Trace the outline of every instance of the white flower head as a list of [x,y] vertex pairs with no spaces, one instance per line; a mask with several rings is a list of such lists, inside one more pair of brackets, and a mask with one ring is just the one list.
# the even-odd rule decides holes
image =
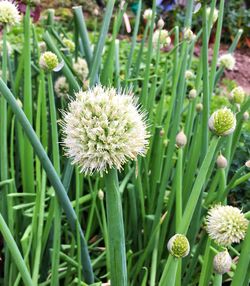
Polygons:
[[65,77],[63,76],[59,76],[54,85],[54,88],[56,93],[58,97],[66,97],[68,95],[69,91],[69,85]]
[[233,70],[235,66],[236,61],[232,54],[228,53],[226,54],[224,54],[219,57],[218,62],[219,66],[223,68],[225,68],[229,70]]
[[151,20],[153,16],[153,12],[152,9],[146,9],[143,14],[143,18],[146,20]]
[[218,136],[225,136],[230,134],[233,133],[236,127],[236,118],[234,114],[231,110],[226,107],[224,107],[214,112],[209,119],[208,123],[209,127],[209,129],[213,132]]
[[[217,21],[219,12],[215,7],[214,9],[212,18],[212,22],[215,23]],[[209,6],[206,10],[207,18],[209,18],[211,13],[211,9]]]
[[85,59],[78,57],[76,61],[74,61],[73,66],[73,68],[78,77],[83,81],[85,81],[87,79],[89,71],[88,66],[88,65]]
[[168,242],[167,247],[171,255],[177,258],[181,258],[185,257],[189,254],[190,250],[190,247],[189,242],[185,235],[179,234],[175,234]]
[[213,267],[215,272],[222,275],[230,271],[230,270],[232,263],[232,259],[227,250],[220,252],[217,254],[215,256],[213,260]]
[[145,116],[138,108],[136,100],[131,93],[120,92],[113,88],[107,88],[99,85],[84,92],[82,91],[76,93],[76,99],[70,102],[68,112],[64,112],[64,119],[63,128],[64,138],[63,142],[66,150],[66,154],[72,159],[72,163],[76,164],[80,167],[80,171],[87,174],[91,174],[96,171],[102,172],[114,167],[119,170],[129,159],[135,160],[138,155],[145,155],[148,143],[148,136],[147,127],[145,121]]
[[226,206],[216,205],[208,211],[208,214],[206,218],[206,229],[211,239],[212,239],[218,244],[224,246],[228,246],[234,243],[239,243],[245,236],[246,231],[248,226],[248,220],[244,216],[240,209],[230,206]]
[[16,4],[10,1],[0,1],[0,24],[3,25],[8,25],[12,26],[17,24],[20,22],[21,18],[17,7]]
[[153,37],[152,39],[154,48],[155,47],[159,46],[158,45],[158,41],[161,49],[163,47],[165,46],[169,46],[171,43],[171,38],[170,38],[167,30],[163,29],[158,29],[153,33]]
[[180,148],[184,147],[187,143],[187,138],[184,132],[182,131],[181,131],[177,134],[176,139],[176,145]]

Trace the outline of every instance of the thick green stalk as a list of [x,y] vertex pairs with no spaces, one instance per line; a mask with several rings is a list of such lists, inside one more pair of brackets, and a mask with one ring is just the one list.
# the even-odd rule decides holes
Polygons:
[[221,35],[223,20],[224,10],[224,6],[225,0],[220,0],[219,13],[219,15],[217,25],[215,43],[213,49],[213,56],[211,65],[210,78],[210,89],[211,93],[210,92],[210,97],[211,99],[211,94],[213,90],[214,89],[214,85],[216,70],[218,59],[220,44]]
[[178,153],[178,160],[176,170],[176,177],[175,181],[176,187],[176,230],[181,223],[182,219],[182,179],[182,174],[183,156],[183,152],[182,148],[179,148]]
[[[24,111],[29,121],[33,126],[32,97],[32,91],[31,68],[31,29],[30,8],[28,4],[26,7],[26,12],[24,18],[24,59],[25,57],[24,66],[24,107]],[[33,193],[35,188],[34,169],[34,161],[33,149],[29,142],[28,138],[24,135],[25,157],[25,168],[22,170],[23,174],[23,190]]]
[[232,281],[231,286],[243,286],[245,278],[248,274],[247,272],[250,264],[250,257],[249,253],[250,245],[250,225],[249,223],[248,228],[244,241],[242,245],[241,254],[239,260],[238,264],[237,262],[237,267],[235,271],[234,276]]
[[[50,181],[57,195],[61,205],[65,212],[74,235],[76,235],[76,229],[75,225],[77,218],[73,208],[67,195],[64,187],[59,177],[41,144],[36,134],[25,115],[21,108],[19,107],[17,102],[13,95],[4,82],[0,78],[0,91],[3,96],[7,101],[16,117],[30,141],[45,170]],[[92,283],[94,279],[91,264],[86,242],[82,231],[81,230],[81,235],[83,270],[84,276],[87,283]]]
[[220,274],[215,274],[213,284],[213,286],[221,286],[222,284],[222,275]]
[[216,150],[217,145],[219,141],[219,137],[213,137],[208,150],[205,158],[199,171],[199,173],[196,179],[190,196],[185,209],[183,216],[182,224],[180,225],[179,232],[180,233],[186,234],[187,231],[191,222],[192,218],[194,212],[202,190],[203,189],[203,185],[205,182],[208,171]]
[[19,270],[22,278],[26,286],[33,286],[33,283],[28,270],[24,261],[19,250],[11,233],[0,212],[0,230],[2,234],[6,244]]
[[208,32],[206,10],[207,6],[205,2],[202,9],[203,28],[202,37],[202,55],[203,77],[203,102],[202,123],[202,141],[201,148],[202,146],[201,158],[204,159],[207,151],[208,145],[208,123],[210,107],[209,82],[208,60]]
[[108,228],[108,234],[109,246],[110,262],[111,282],[112,286],[128,286],[127,275],[126,256],[125,241],[124,228],[122,207],[121,200],[121,196],[119,190],[117,171],[118,170],[112,169],[105,175],[106,193],[107,212]]
[[[59,141],[57,125],[57,121],[55,101],[52,76],[50,71],[47,76],[48,80],[48,92],[49,96],[50,116],[51,129],[52,151],[52,156],[53,160],[52,161],[58,176],[60,176],[60,164]],[[54,219],[53,230],[54,228],[53,238],[53,242],[52,265],[52,270],[51,285],[54,286],[59,285],[58,275],[59,261],[60,244],[61,232],[61,212],[59,204],[56,197],[55,199]]]
[[114,7],[116,1],[114,0],[109,0],[106,8],[106,12],[103,21],[102,27],[99,36],[98,42],[95,48],[95,49],[91,66],[91,69],[89,77],[90,79],[90,86],[91,86],[95,83],[99,68],[101,64],[101,58],[103,49],[108,31],[111,18]]
[[[7,104],[3,97],[0,97],[0,120],[1,124],[0,141],[0,156],[1,160],[0,165],[0,181],[8,180],[8,153],[7,130],[8,126],[7,119]],[[3,81],[7,82],[7,59],[8,55],[7,46],[7,28],[8,27],[4,26],[3,31],[3,43],[2,66],[2,77]],[[8,191],[8,185],[4,185],[2,191],[0,192],[0,196],[1,204],[0,209],[4,217],[7,221],[8,214],[7,205],[7,201],[6,199]],[[10,259],[9,254],[7,247],[4,247],[5,249],[4,278],[5,286],[8,283]]]

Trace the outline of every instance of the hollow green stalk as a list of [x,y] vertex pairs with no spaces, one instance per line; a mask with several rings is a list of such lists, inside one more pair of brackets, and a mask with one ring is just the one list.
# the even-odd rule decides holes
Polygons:
[[[0,78],[0,91],[3,96],[9,104],[12,110],[23,129],[30,141],[45,170],[50,181],[57,195],[61,205],[65,212],[74,235],[76,235],[76,230],[75,225],[77,218],[73,208],[67,195],[64,187],[59,177],[41,144],[35,132],[29,122],[27,118],[22,110],[18,105],[16,100],[13,95],[4,82]],[[81,236],[82,253],[83,269],[83,275],[88,283],[92,283],[94,280],[92,268],[86,242],[83,233],[79,227],[81,232],[80,236]]]
[[22,278],[26,286],[33,286],[33,283],[28,270],[24,261],[19,250],[11,233],[5,221],[0,212],[0,230],[3,236],[5,242],[20,272]]
[[[32,90],[31,67],[31,26],[30,11],[30,7],[28,4],[26,7],[26,12],[24,18],[24,77],[24,107],[24,111],[31,125],[33,125],[32,98]],[[25,156],[24,158],[25,162],[25,166],[22,171],[23,175],[22,177],[23,181],[23,190],[33,193],[35,189],[34,168],[34,161],[33,149],[29,142],[28,138],[24,135]]]
[[[50,114],[51,130],[52,152],[52,156],[53,160],[52,161],[58,176],[60,176],[60,162],[59,143],[58,145],[59,139],[58,134],[57,121],[55,101],[53,86],[52,74],[50,71],[47,75],[48,81],[48,90],[49,98]],[[56,286],[59,282],[58,278],[59,258],[60,247],[61,229],[61,212],[59,203],[56,197],[55,198],[54,220],[53,231],[54,229],[53,240],[52,266],[51,285]]]
[[122,207],[121,200],[121,196],[119,190],[117,170],[112,169],[104,176],[106,188],[107,217],[108,225],[108,238],[109,244],[110,266],[111,284],[115,286],[128,286],[127,275],[126,256],[124,228]]

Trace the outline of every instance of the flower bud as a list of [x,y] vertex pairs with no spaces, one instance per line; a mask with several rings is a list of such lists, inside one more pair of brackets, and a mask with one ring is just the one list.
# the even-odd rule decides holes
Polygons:
[[190,248],[189,242],[185,235],[179,234],[175,234],[168,242],[167,247],[171,255],[177,258],[181,258],[185,257],[189,254]]
[[157,25],[158,29],[162,29],[164,27],[164,23],[165,24],[163,19],[161,17],[158,21]]
[[213,262],[213,267],[215,272],[222,275],[230,271],[230,270],[232,263],[232,259],[227,250],[224,251],[219,253],[215,255]]
[[[218,13],[219,13],[217,9],[215,7],[214,9],[212,18],[212,22],[215,23],[217,21],[218,17]],[[207,18],[209,18],[210,17],[211,9],[209,6],[206,10]]]
[[75,43],[72,41],[68,39],[63,39],[63,43],[68,49],[71,53],[73,53],[75,49]]
[[100,189],[98,192],[98,196],[100,200],[103,200],[104,198],[104,192]]
[[149,20],[151,20],[153,15],[153,13],[152,9],[146,9],[143,14],[143,18],[148,21]]
[[233,102],[237,104],[242,104],[245,98],[245,94],[244,89],[240,86],[236,87],[231,91],[231,92],[229,96],[229,99]]
[[16,100],[19,107],[22,108],[23,106],[23,105],[20,99],[17,98]]
[[220,154],[217,159],[216,161],[217,167],[217,168],[222,169],[226,168],[227,166],[227,160],[224,156]]
[[197,97],[197,90],[195,89],[191,89],[189,92],[188,98],[189,97],[191,99],[193,99]]
[[183,131],[181,131],[177,134],[176,139],[176,145],[180,148],[184,147],[185,146],[187,142],[187,138]]
[[250,168],[250,160],[248,160],[247,162],[246,160],[245,166],[248,168]]
[[185,78],[186,80],[190,80],[194,78],[195,77],[194,73],[190,70],[186,70],[185,74]]
[[249,118],[249,113],[247,111],[243,113],[243,118],[246,122]]
[[196,36],[190,28],[185,28],[183,32],[183,36],[184,40],[189,41],[191,41],[195,39],[196,37]]
[[55,69],[59,64],[58,58],[57,57],[54,53],[50,52],[44,52],[40,57],[39,63],[41,68],[47,71],[51,71]]
[[196,110],[198,113],[202,111],[203,109],[203,104],[201,103],[197,103],[196,106]]
[[225,136],[230,134],[234,132],[236,125],[236,118],[232,111],[229,109],[225,107],[226,108],[222,108],[214,112],[209,119],[208,126],[209,124],[209,129],[213,132],[218,136]]

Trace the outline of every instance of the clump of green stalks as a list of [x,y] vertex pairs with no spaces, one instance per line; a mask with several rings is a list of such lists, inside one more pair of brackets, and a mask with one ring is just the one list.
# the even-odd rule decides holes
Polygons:
[[[223,18],[224,0],[203,1],[198,16],[202,17],[202,26],[194,39],[186,40],[181,36],[184,28],[192,28],[192,20],[195,1],[187,1],[185,27],[172,27],[169,33],[172,39],[172,45],[167,52],[161,52],[160,45],[153,46],[154,20],[146,22],[142,39],[137,41],[140,22],[145,21],[142,17],[142,0],[139,5],[129,44],[118,39],[127,5],[114,10],[115,0],[108,0],[100,31],[95,31],[92,43],[86,27],[81,7],[73,7],[74,21],[74,31],[65,31],[59,22],[54,21],[53,10],[49,10],[43,37],[48,50],[54,53],[64,65],[61,71],[47,74],[39,67],[40,52],[36,25],[31,22],[29,4],[23,20],[24,40],[23,52],[7,53],[8,34],[4,32],[2,52],[1,56],[3,77],[0,81],[1,120],[0,124],[1,146],[0,193],[1,199],[0,228],[3,244],[1,255],[2,270],[0,280],[0,285],[41,285],[109,285],[110,278],[116,276],[112,286],[139,285],[221,285],[227,280],[234,286],[245,286],[249,284],[250,274],[250,226],[242,243],[228,248],[230,255],[235,258],[230,271],[222,276],[213,272],[213,256],[224,249],[209,238],[204,227],[204,218],[209,207],[219,203],[226,204],[228,192],[250,178],[247,166],[242,166],[231,179],[228,175],[229,169],[236,152],[243,124],[243,114],[249,109],[250,99],[246,99],[239,108],[232,106],[237,118],[237,124],[234,133],[223,138],[214,136],[208,129],[211,97],[223,73],[223,69],[217,66]],[[122,201],[126,252],[125,273],[116,273],[115,266],[120,261],[110,261],[109,248],[110,237],[117,237],[117,230],[108,231],[108,220],[105,203],[107,188],[112,186],[112,177],[106,185],[102,175],[83,176],[64,155],[63,148],[58,144],[62,141],[59,122],[62,115],[60,110],[67,108],[68,98],[57,98],[54,93],[53,84],[58,76],[63,74],[68,80],[70,97],[83,86],[72,66],[73,60],[79,57],[85,58],[89,68],[88,80],[90,87],[99,84],[132,90],[138,99],[142,109],[147,113],[150,142],[147,156],[127,164],[114,180]],[[177,233],[186,235],[190,244],[190,254],[183,258],[175,258],[168,252],[167,241]],[[188,98],[189,86],[185,78],[186,71],[192,69],[194,46],[198,41],[202,46],[193,86],[198,95],[192,99]],[[73,53],[65,49],[62,34],[66,37],[72,34],[76,49]],[[208,44],[212,28],[215,32],[212,61],[208,62]],[[219,153],[224,154],[228,163],[225,169],[217,169],[215,162]],[[182,130],[186,137],[186,145],[176,147],[176,135]],[[235,50],[242,31],[238,31],[229,49],[230,54]],[[213,25],[212,13],[217,4],[219,12],[218,21]],[[156,15],[156,4],[153,0],[153,20]],[[206,13],[206,7],[211,7],[210,17]]]

